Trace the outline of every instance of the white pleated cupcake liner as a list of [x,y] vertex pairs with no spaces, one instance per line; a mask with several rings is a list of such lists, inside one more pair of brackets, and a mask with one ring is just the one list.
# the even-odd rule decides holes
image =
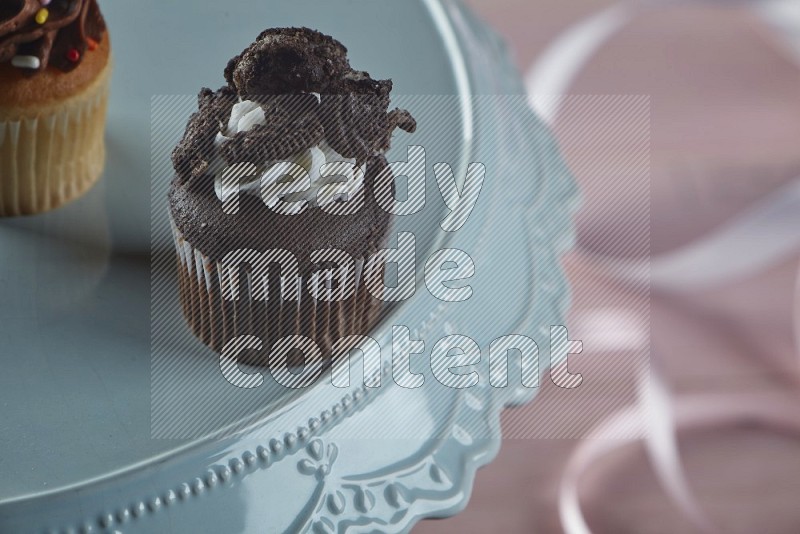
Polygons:
[[0,122],[0,216],[10,216],[34,214],[54,209],[80,196],[92,186],[101,175],[105,161],[104,130],[109,88],[109,66],[85,94],[72,98],[60,105],[30,111],[30,116],[21,111],[19,118],[3,113]]
[[[194,335],[216,352],[222,352],[223,347],[233,339],[243,336],[256,336],[263,342],[262,355],[269,355],[269,349],[278,339],[290,336],[303,336],[314,340],[320,349],[323,358],[329,360],[332,345],[339,339],[349,336],[366,335],[377,320],[383,307],[383,302],[372,295],[361,279],[366,265],[364,257],[355,261],[354,294],[345,300],[347,285],[341,284],[335,289],[330,280],[321,276],[270,277],[278,283],[257,289],[252,272],[248,270],[237,285],[238,273],[205,255],[190,244],[171,221],[179,274],[179,294],[184,315]],[[348,274],[346,266],[342,266],[336,278],[343,281]],[[266,300],[256,295],[266,290]],[[258,363],[267,363],[261,357]],[[367,269],[379,268],[374,265]]]

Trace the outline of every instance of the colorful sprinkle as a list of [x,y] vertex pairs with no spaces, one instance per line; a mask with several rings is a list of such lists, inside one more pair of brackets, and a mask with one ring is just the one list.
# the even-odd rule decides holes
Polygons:
[[43,6],[46,6],[50,4],[51,2],[51,0],[40,0],[40,4]]
[[87,46],[90,51],[95,51],[98,47],[98,42],[93,39],[89,37],[88,36],[86,40],[87,42]]
[[69,61],[75,63],[79,61],[81,56],[80,57],[80,53],[76,48],[72,48],[67,52],[66,57]]
[[18,55],[12,58],[11,63],[14,67],[20,68],[33,69],[38,69],[41,65],[41,61],[37,56],[23,55]]
[[35,20],[39,25],[43,25],[48,20],[49,14],[49,10],[45,8],[41,8],[36,14],[35,16]]

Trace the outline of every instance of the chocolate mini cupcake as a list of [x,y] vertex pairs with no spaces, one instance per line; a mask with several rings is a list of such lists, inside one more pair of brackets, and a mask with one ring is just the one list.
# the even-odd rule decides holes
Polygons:
[[95,0],[1,0],[0,5],[0,150],[0,216],[34,214],[55,208],[81,195],[95,183],[101,174],[105,162],[104,131],[110,73],[110,47],[105,23]]
[[389,111],[391,80],[380,81],[350,67],[344,46],[335,39],[307,28],[267,29],[224,69],[227,85],[215,92],[204,88],[199,95],[199,109],[189,121],[184,137],[173,152],[175,175],[168,196],[178,259],[180,299],[188,324],[197,337],[217,352],[244,336],[256,336],[262,343],[261,354],[268,355],[277,339],[301,335],[314,341],[326,359],[337,338],[368,333],[382,309],[382,301],[368,291],[364,272],[365,260],[386,243],[391,218],[375,197],[392,190],[393,179],[384,155],[396,127],[413,133],[417,124],[406,110]]

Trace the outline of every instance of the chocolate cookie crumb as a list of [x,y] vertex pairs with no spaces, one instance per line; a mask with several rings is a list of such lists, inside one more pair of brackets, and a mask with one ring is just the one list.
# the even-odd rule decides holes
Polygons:
[[222,125],[226,124],[236,99],[236,93],[230,87],[223,87],[215,93],[211,89],[203,88],[198,95],[198,111],[191,116],[183,137],[172,153],[172,159],[178,182],[182,184],[189,184],[194,180],[202,176],[206,172],[215,153],[214,140]]
[[346,55],[348,50],[338,41],[317,31],[306,28],[279,28],[266,30],[241,54],[230,61],[225,71],[225,77],[229,85],[235,88],[240,96],[244,98],[261,95],[273,95],[303,92],[325,93],[331,80],[339,79],[347,72],[351,70]]
[[259,166],[275,160],[285,160],[320,143],[324,137],[324,128],[318,116],[319,104],[315,96],[308,94],[286,95],[259,98],[258,101],[267,118],[267,124],[254,126],[250,131],[237,133],[232,140],[222,143],[220,150],[223,159],[229,164],[246,161]]

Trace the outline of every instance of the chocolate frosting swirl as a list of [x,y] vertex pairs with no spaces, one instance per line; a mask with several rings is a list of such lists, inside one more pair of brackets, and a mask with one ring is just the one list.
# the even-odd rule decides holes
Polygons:
[[39,65],[29,64],[21,68],[32,73],[38,72],[51,65],[67,73],[79,65],[87,50],[92,50],[101,41],[106,28],[105,22],[95,0],[0,0],[0,63],[12,61],[16,57],[36,57]]

